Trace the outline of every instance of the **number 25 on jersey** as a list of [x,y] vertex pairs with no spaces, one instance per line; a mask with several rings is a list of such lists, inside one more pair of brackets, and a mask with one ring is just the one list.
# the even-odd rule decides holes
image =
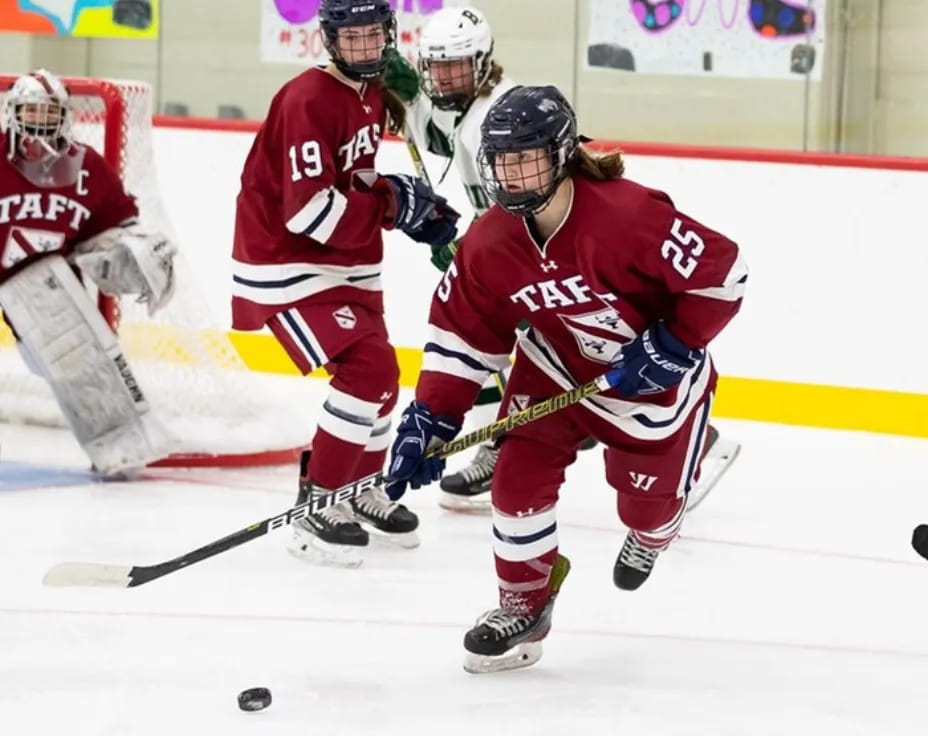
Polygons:
[[685,278],[689,279],[698,264],[698,258],[703,252],[705,245],[701,237],[693,230],[681,231],[683,224],[681,218],[675,218],[671,228],[672,237],[665,240],[661,248],[662,257],[666,260],[670,260],[673,268]]

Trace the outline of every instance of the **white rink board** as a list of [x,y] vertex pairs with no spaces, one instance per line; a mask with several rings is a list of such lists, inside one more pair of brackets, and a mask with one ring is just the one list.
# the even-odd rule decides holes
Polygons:
[[[919,316],[925,313],[923,291],[928,265],[924,215],[928,194],[928,173],[786,164],[628,156],[628,177],[668,192],[682,210],[738,241],[752,271],[742,312],[713,345],[716,361],[724,375],[928,393],[928,341],[920,340]],[[155,155],[163,195],[187,256],[194,265],[211,308],[223,324],[229,325],[230,254],[239,174],[253,134],[155,128]],[[430,296],[439,275],[428,259],[428,249],[396,233],[387,233],[385,275],[388,323],[395,345],[421,347]],[[388,140],[381,148],[378,170],[413,172],[404,144]],[[451,171],[440,188],[460,210],[470,212],[460,184]],[[445,170],[439,158],[427,159],[434,180]]]

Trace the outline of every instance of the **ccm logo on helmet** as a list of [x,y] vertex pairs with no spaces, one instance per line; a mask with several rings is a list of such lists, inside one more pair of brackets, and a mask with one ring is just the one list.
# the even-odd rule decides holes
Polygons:
[[354,14],[359,13],[368,12],[373,10],[377,7],[373,4],[368,4],[370,5],[356,6],[351,8],[350,12]]

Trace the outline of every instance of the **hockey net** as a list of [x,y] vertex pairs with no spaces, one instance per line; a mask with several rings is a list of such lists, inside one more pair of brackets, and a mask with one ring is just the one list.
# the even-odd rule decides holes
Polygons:
[[[75,140],[97,149],[120,172],[127,190],[137,198],[141,223],[147,231],[164,233],[176,243],[180,252],[175,261],[176,291],[170,304],[151,318],[133,296],[116,299],[100,296],[100,309],[115,329],[151,407],[177,439],[177,451],[156,465],[190,466],[199,465],[230,466],[263,465],[291,462],[311,438],[306,380],[249,371],[226,333],[208,311],[191,268],[183,254],[186,244],[178,240],[160,197],[152,146],[152,89],[146,82],[68,78],[64,81],[72,96]],[[3,325],[0,332],[0,421],[55,426],[66,426],[49,388],[23,366],[10,331]],[[0,74],[0,103],[16,76]]]

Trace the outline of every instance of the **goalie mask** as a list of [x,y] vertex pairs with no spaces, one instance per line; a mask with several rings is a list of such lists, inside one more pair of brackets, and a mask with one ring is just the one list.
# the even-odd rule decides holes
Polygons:
[[466,110],[490,76],[492,69],[493,38],[490,27],[483,14],[477,9],[466,7],[446,7],[434,13],[423,30],[419,45],[419,67],[421,88],[437,109],[462,111]]
[[518,86],[505,93],[490,109],[481,127],[481,145],[476,159],[482,183],[489,197],[509,213],[526,216],[539,212],[547,206],[560,184],[568,175],[567,165],[574,156],[578,145],[577,123],[573,109],[558,89],[552,86],[531,87]]
[[340,72],[350,79],[356,81],[378,80],[386,69],[386,50],[394,46],[396,35],[396,22],[395,15],[388,0],[322,0],[319,12],[319,22],[323,37],[323,43],[333,62]]
[[72,146],[72,116],[69,95],[61,80],[46,70],[40,69],[30,74],[19,77],[7,93],[0,108],[0,126],[7,139],[7,157],[22,174],[34,185],[44,187],[68,186],[76,181],[83,159],[83,148]]

